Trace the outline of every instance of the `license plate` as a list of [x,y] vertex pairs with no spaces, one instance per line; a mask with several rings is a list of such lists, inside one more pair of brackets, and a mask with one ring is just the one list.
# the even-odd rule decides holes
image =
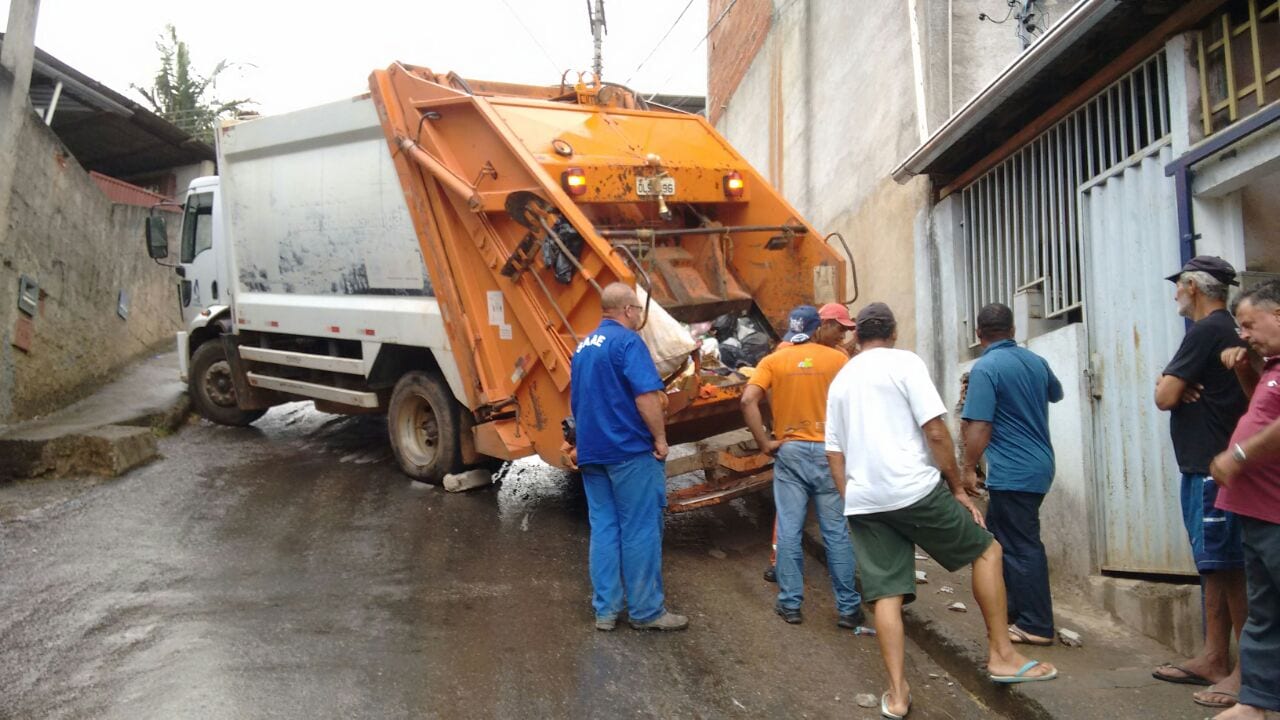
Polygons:
[[667,196],[673,196],[676,192],[676,183],[674,178],[669,176],[665,176],[658,178],[643,176],[636,177],[636,189],[637,195],[644,196],[654,196],[658,195]]

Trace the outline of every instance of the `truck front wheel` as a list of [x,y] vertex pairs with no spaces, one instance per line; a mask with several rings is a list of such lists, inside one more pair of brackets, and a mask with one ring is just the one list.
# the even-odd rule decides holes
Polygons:
[[195,408],[200,415],[216,423],[232,426],[247,426],[263,416],[266,411],[262,409],[254,410],[243,410],[238,407],[231,367],[227,360],[222,342],[216,339],[205,342],[198,347],[192,357],[189,375],[189,394]]
[[414,370],[402,376],[395,386],[390,402],[387,420],[391,445],[402,470],[412,478],[433,484],[439,484],[447,474],[462,470],[460,438],[461,420],[458,407],[447,386],[438,376]]

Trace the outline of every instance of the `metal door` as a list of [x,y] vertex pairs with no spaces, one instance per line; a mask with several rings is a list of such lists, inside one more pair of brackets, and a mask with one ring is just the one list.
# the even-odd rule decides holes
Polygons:
[[1093,401],[1096,504],[1101,565],[1104,570],[1174,574],[1195,572],[1181,518],[1179,499],[1179,475],[1169,436],[1169,416],[1154,406],[1154,385],[1184,335],[1184,323],[1175,310],[1174,286],[1164,278],[1181,266],[1173,180],[1164,176],[1162,167],[1170,161],[1171,150],[1166,142],[1147,152],[1145,157],[1108,178],[1083,186],[1079,198],[1086,262],[1087,316]]

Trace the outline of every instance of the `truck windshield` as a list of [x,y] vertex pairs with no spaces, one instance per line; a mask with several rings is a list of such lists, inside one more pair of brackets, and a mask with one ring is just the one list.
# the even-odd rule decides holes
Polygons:
[[199,193],[188,197],[183,219],[180,263],[190,263],[202,252],[210,248],[212,244],[212,212],[213,198],[212,193]]

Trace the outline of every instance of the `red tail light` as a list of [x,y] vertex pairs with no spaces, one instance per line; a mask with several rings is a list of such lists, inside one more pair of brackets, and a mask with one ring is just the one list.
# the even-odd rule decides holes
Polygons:
[[572,196],[580,196],[586,193],[587,188],[584,171],[580,168],[572,167],[564,171],[561,176],[562,186],[566,193]]
[[740,198],[743,194],[745,187],[745,181],[738,171],[733,171],[724,176],[724,190],[726,197],[733,199]]

